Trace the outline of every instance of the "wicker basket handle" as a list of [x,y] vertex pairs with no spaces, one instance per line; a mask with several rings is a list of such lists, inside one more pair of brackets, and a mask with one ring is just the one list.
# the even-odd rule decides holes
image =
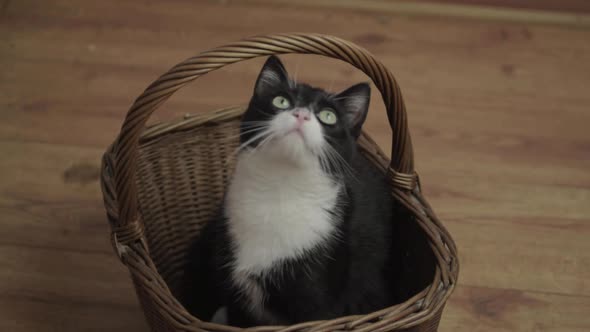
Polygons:
[[390,171],[394,185],[406,189],[411,189],[417,184],[413,169],[413,153],[408,128],[405,108],[400,89],[392,75],[381,62],[377,61],[368,51],[347,41],[331,36],[315,34],[276,34],[271,35],[255,37],[207,51],[176,65],[150,85],[135,101],[126,115],[118,140],[116,152],[115,174],[117,199],[119,208],[118,229],[122,232],[137,228],[138,212],[138,201],[136,180],[137,160],[139,137],[150,115],[175,92],[190,82],[207,73],[233,63],[261,56],[292,53],[323,55],[345,61],[361,70],[372,79],[375,85],[382,94],[392,132],[392,147]]

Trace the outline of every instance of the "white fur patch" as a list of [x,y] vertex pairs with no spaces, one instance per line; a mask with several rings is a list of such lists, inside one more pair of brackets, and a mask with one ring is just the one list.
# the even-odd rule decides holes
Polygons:
[[320,125],[311,120],[302,127],[301,133],[291,131],[295,118],[287,112],[271,121],[270,130],[277,137],[261,147],[243,152],[239,155],[234,175],[226,196],[225,209],[229,227],[229,232],[235,246],[235,258],[232,279],[249,301],[253,312],[260,317],[268,318],[269,314],[264,309],[264,295],[262,290],[252,277],[263,275],[283,260],[297,257],[323,243],[336,232],[333,216],[327,211],[333,209],[336,204],[340,186],[323,172],[312,148],[320,148],[323,141]]

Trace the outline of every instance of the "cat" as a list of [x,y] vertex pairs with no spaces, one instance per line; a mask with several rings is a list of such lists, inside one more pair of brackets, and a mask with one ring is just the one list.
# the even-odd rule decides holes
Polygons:
[[359,152],[356,142],[369,109],[370,89],[369,83],[359,83],[335,94],[292,80],[278,57],[270,56],[264,65],[256,81],[252,98],[242,118],[239,150],[235,170],[217,217],[207,224],[194,244],[190,254],[183,303],[192,314],[208,321],[219,307],[225,307],[230,324],[234,326],[285,325],[376,311],[399,302],[400,296],[394,286],[396,279],[395,239],[397,210],[385,174]]

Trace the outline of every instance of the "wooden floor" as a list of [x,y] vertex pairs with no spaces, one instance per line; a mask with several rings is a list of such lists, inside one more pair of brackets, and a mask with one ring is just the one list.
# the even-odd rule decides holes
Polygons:
[[[466,6],[467,1],[410,2],[333,0],[249,1],[190,1],[186,0],[144,1],[3,0],[0,17],[0,331],[147,331],[126,270],[112,254],[98,180],[100,155],[116,135],[128,105],[152,80],[176,63],[200,51],[254,34],[291,31],[320,32],[338,35],[368,48],[392,70],[404,91],[416,154],[416,163],[428,198],[455,238],[459,248],[462,267],[459,284],[446,309],[440,331],[590,331],[590,34],[588,1],[520,1],[525,11],[501,6],[508,1],[480,0],[485,7]],[[217,71],[176,94],[153,119],[157,120],[246,102],[262,58]],[[285,56],[286,63],[299,79],[336,90],[366,78],[347,65],[310,56]],[[391,145],[382,104],[375,93],[367,129],[386,150]]]

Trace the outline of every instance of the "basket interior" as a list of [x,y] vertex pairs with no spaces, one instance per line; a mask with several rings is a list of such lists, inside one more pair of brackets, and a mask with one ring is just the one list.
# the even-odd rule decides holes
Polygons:
[[[239,143],[239,116],[228,120],[209,122],[180,130],[167,130],[157,136],[141,140],[138,164],[138,183],[140,211],[145,228],[145,232],[150,254],[160,274],[176,297],[183,292],[181,286],[189,247],[201,229],[217,211],[221,203],[224,192],[234,168],[235,160],[232,155]],[[425,234],[416,223],[412,215],[400,203],[398,217],[395,221],[398,236],[395,251],[399,257],[398,263],[400,272],[397,279],[390,281],[400,286],[400,299],[406,299],[417,293],[429,285],[433,280],[435,268],[435,258],[430,248]]]

